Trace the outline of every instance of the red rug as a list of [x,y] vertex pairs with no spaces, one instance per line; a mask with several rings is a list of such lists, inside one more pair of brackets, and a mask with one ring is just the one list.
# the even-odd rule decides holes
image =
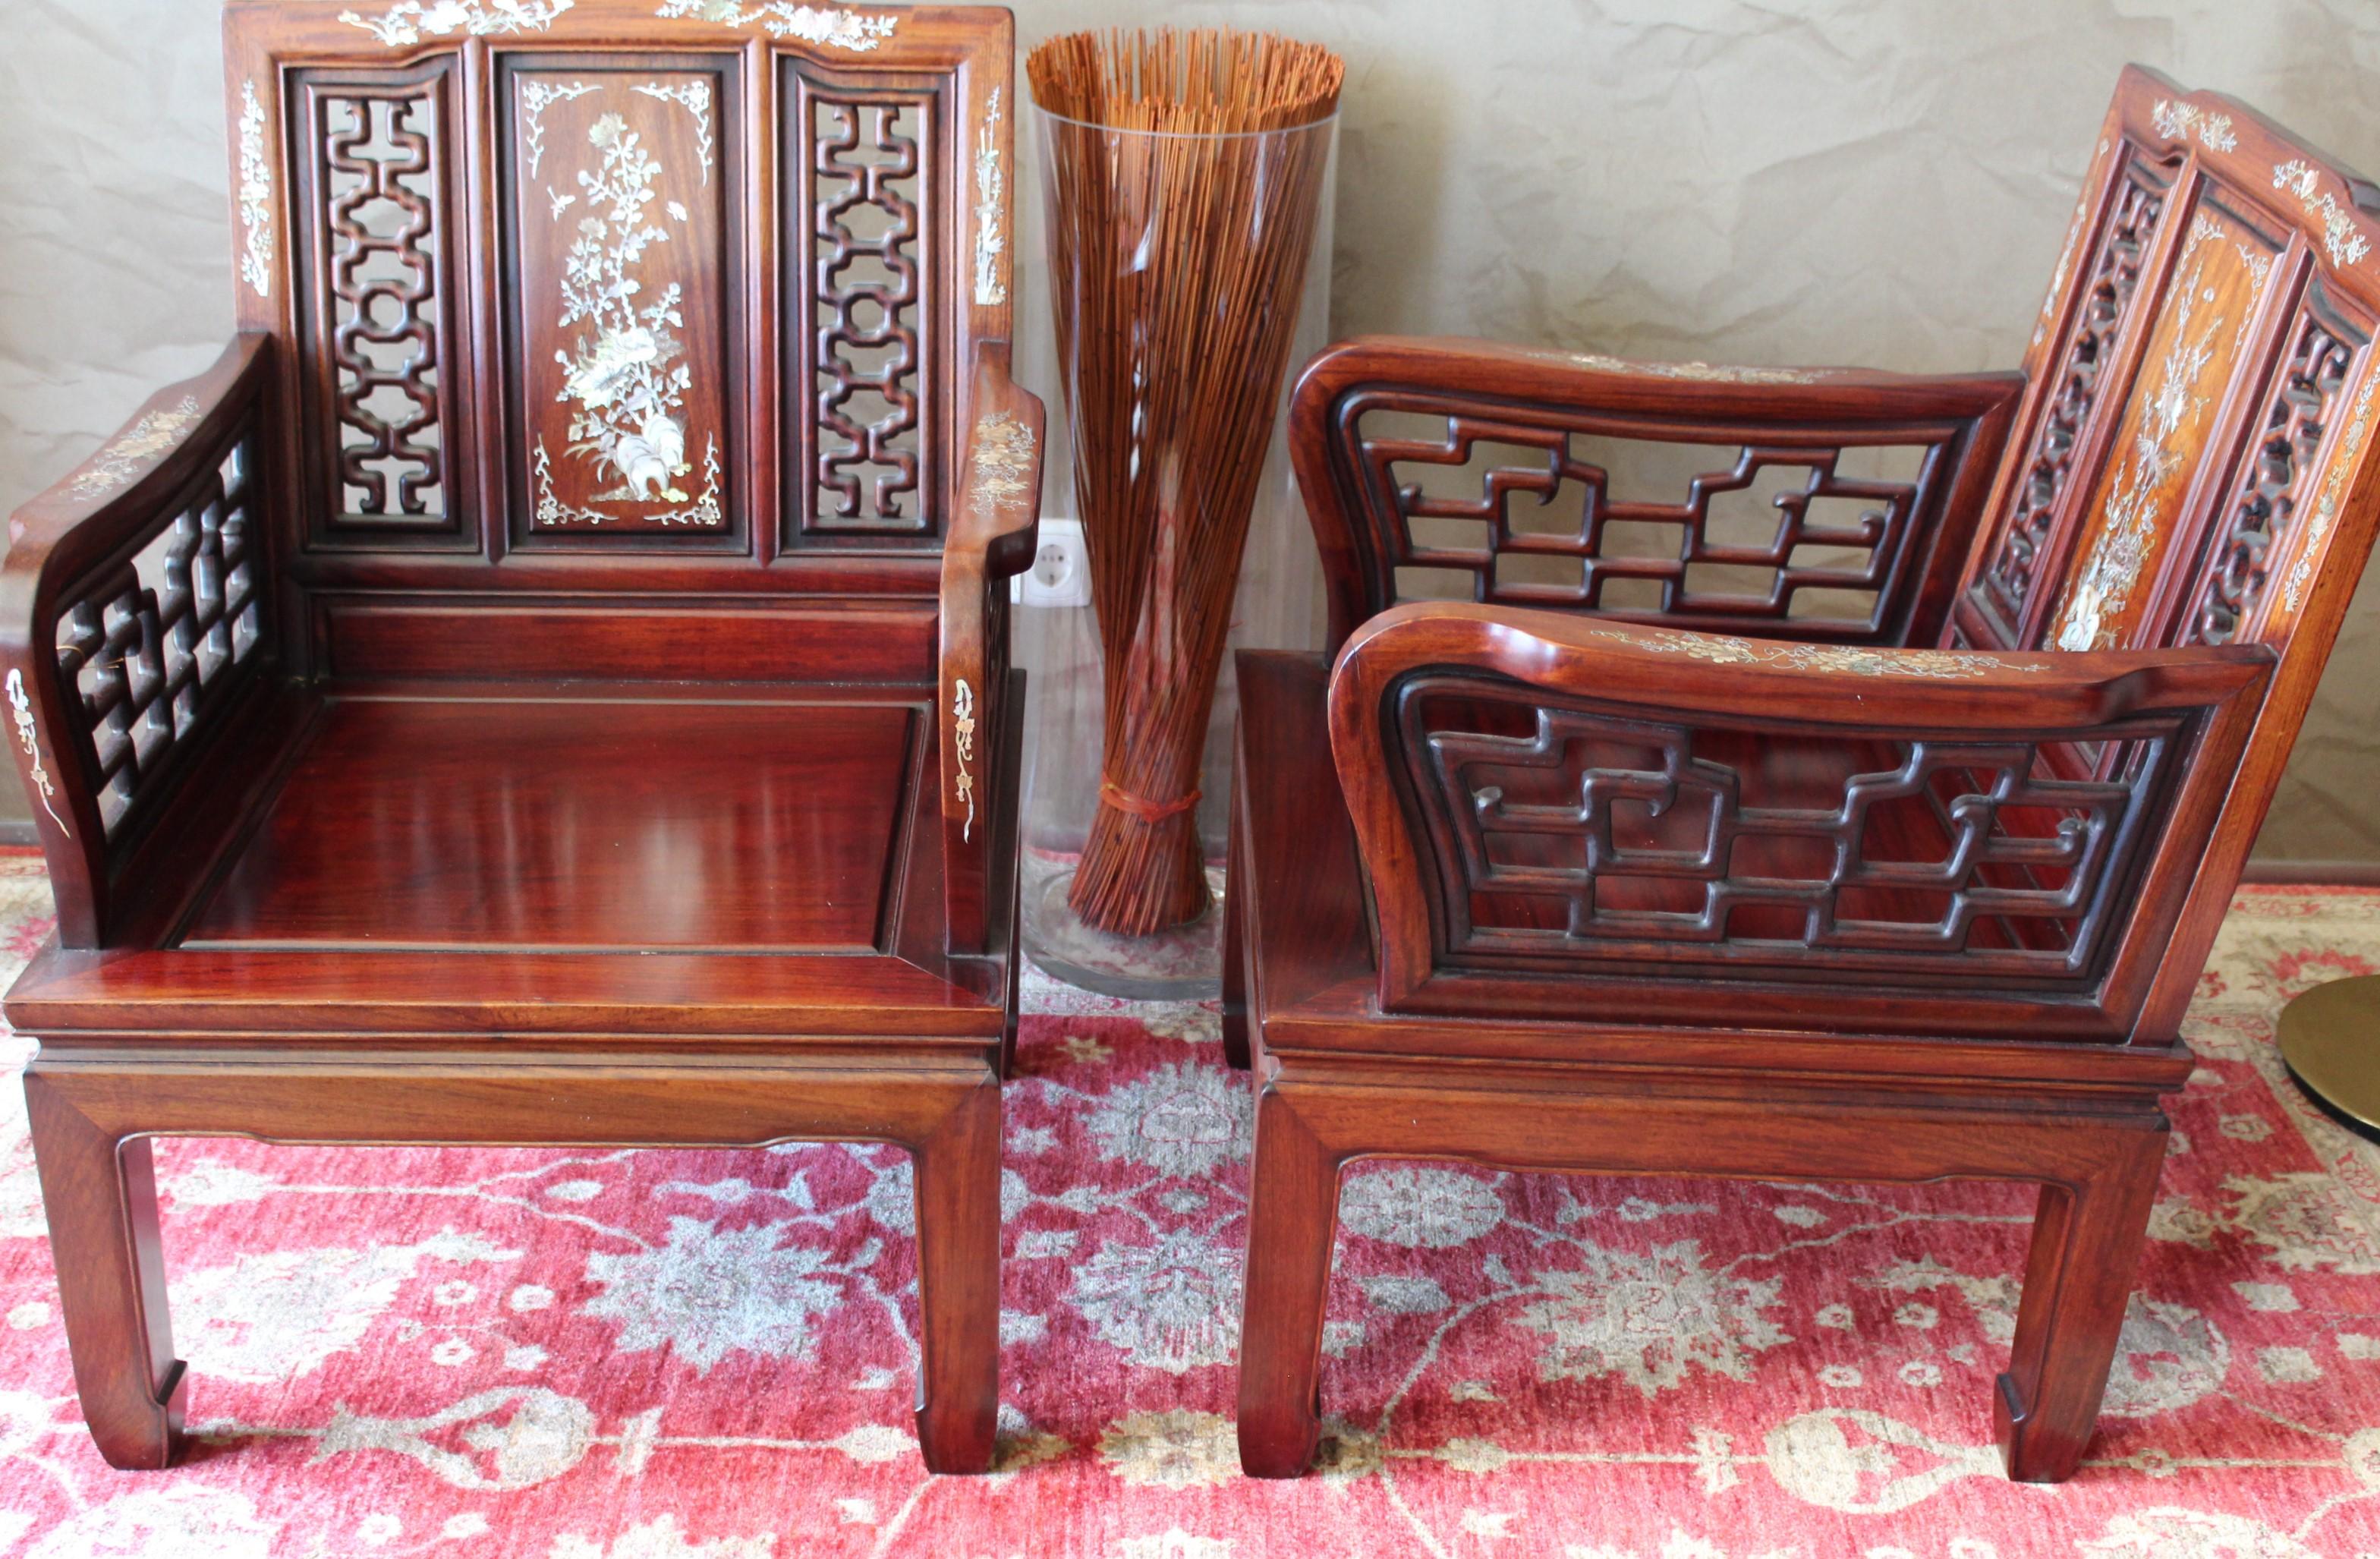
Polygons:
[[[450,1556],[454,1559],[801,1559],[827,1555],[1254,1559],[1265,1553],[1666,1559],[2356,1555],[2380,1550],[2380,1158],[2300,1102],[2270,1043],[2278,1003],[2309,984],[2380,963],[2380,894],[2262,889],[2242,894],[2187,1029],[2202,1061],[2182,1100],[2149,1253],[2093,1458],[2062,1488],[2007,1484],[1988,1439],[1989,1388],[2010,1337],[2031,1194],[1971,1185],[1905,1190],[1507,1176],[1435,1165],[1368,1166],[1350,1179],[1323,1386],[1338,1430],[1328,1468],[1296,1485],[1241,1479],[1230,1421],[1250,1110],[1202,1007],[1129,1007],[1037,981],[1007,1114],[1003,1472],[979,1480],[928,1478],[908,1431],[916,1300],[907,1168],[893,1151],[826,1148],[729,1152],[337,1151],[176,1140],[158,1150],[170,1283],[200,1453],[169,1474],[119,1475],[102,1465],[79,1422],[15,1080],[0,1095],[0,1556]],[[0,944],[19,957],[46,932],[46,891],[30,863],[0,860]]]

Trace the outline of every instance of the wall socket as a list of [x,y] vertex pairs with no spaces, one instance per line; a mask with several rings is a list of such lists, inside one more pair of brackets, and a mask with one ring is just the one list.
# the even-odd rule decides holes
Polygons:
[[1011,579],[1012,602],[1029,606],[1056,607],[1087,606],[1090,601],[1087,556],[1081,523],[1077,519],[1042,518],[1038,525],[1038,547],[1032,567]]

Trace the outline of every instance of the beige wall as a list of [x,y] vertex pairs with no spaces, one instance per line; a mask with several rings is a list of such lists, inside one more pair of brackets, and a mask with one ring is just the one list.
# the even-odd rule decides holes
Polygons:
[[[1587,0],[1485,5],[1427,0],[1316,0],[1125,6],[1086,0],[1031,0],[1018,6],[1021,38],[1119,20],[1262,23],[1323,40],[1351,62],[1338,183],[1333,327],[1472,334],[1627,353],[1953,370],[2012,365],[2052,262],[2115,72],[2129,58],[2251,101],[2357,166],[2380,172],[2380,6],[2365,0]],[[12,25],[0,75],[0,507],[10,506],[79,459],[155,385],[207,362],[228,326],[231,288],[216,24],[209,0],[3,0]],[[2360,601],[2260,849],[2269,857],[2380,859],[2380,796],[2365,780],[2380,753],[2380,580]],[[1026,371],[1047,389],[1045,322],[1032,319]]]

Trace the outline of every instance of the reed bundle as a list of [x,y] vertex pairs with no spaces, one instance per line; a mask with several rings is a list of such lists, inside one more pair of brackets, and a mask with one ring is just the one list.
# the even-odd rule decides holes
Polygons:
[[1032,51],[1026,70],[1049,135],[1049,212],[1057,335],[1103,663],[1104,741],[1099,804],[1068,898],[1076,915],[1101,930],[1135,936],[1196,919],[1209,904],[1196,815],[1201,759],[1244,548],[1299,311],[1343,66],[1329,50],[1268,34],[1165,30],[1062,35]]

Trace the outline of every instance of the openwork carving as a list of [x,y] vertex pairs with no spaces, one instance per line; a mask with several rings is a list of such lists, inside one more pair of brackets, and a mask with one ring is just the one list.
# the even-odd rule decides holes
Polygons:
[[245,240],[239,272],[243,280],[260,298],[270,296],[275,245],[272,211],[273,172],[266,150],[264,109],[253,80],[243,83],[241,111],[237,127],[240,177],[237,199]]
[[79,470],[67,486],[67,494],[79,501],[107,496],[124,488],[171,448],[201,419],[201,409],[195,396],[186,396],[176,406],[144,413],[136,422],[108,444]]
[[2276,165],[2272,188],[2289,192],[2298,199],[2307,215],[2321,225],[2324,246],[2333,264],[2342,267],[2360,263],[2371,250],[2370,243],[2356,226],[2352,215],[2330,192],[2319,189],[2320,171],[2300,159]]
[[856,53],[873,51],[894,31],[897,15],[854,12],[837,7],[814,7],[783,0],[664,0],[656,14],[664,19],[695,19],[729,27],[743,27],[759,23],[772,37],[788,38]]
[[1426,880],[1435,873],[1447,965],[1486,968],[1540,962],[1657,962],[1661,972],[1759,966],[1814,971],[1858,967],[2080,980],[2094,972],[2106,908],[2125,875],[2176,749],[2177,725],[2146,720],[2100,733],[2117,748],[2107,780],[2053,778],[2052,741],[1810,738],[1805,742],[1573,708],[1500,701],[1477,679],[1426,676],[1402,691],[1397,717],[1418,810]]
[[926,522],[920,371],[926,252],[920,239],[921,155],[927,134],[923,106],[914,103],[840,100],[821,94],[813,99],[813,325],[816,360],[814,483],[817,524],[821,529],[921,529]]
[[2169,140],[2186,140],[2193,129],[2202,144],[2211,150],[2228,152],[2238,145],[2230,116],[2208,112],[2186,101],[2160,100],[2153,106],[2152,118],[2159,133]]
[[[1342,415],[1347,439],[1382,571],[1442,570],[1469,577],[1469,598],[1487,603],[1585,608],[1715,629],[1762,620],[1876,632],[1890,588],[1909,564],[1915,517],[1926,511],[1949,465],[1938,445],[1925,448],[1916,478],[1904,481],[1855,478],[1840,471],[1843,449],[1743,447],[1730,469],[1694,475],[1679,503],[1614,501],[1609,471],[1574,455],[1571,438],[1585,425],[1535,411],[1525,424],[1492,411],[1450,410],[1442,397],[1407,400],[1394,391],[1352,396]],[[1446,429],[1443,438],[1392,438],[1375,432],[1389,413],[1426,413]],[[1714,517],[1715,498],[1774,490],[1769,507],[1748,524]],[[1805,593],[1821,611],[1795,611]]]
[[2283,591],[2287,607],[2294,613],[2301,607],[2304,591],[2322,554],[2320,550],[2338,517],[2347,481],[2362,457],[2373,425],[2374,390],[2380,385],[2380,374],[2367,370],[2354,405],[2350,424],[2332,460],[2304,540]]
[[2017,634],[2064,500],[2074,457],[2096,402],[2100,375],[2114,351],[2139,282],[2141,262],[2165,209],[2166,191],[2135,164],[2128,168],[2093,258],[2090,284],[2050,373],[2051,391],[2022,464],[2010,511],[2002,523],[1998,545],[1982,577],[1983,595],[2011,639]]
[[103,830],[112,836],[181,742],[187,740],[263,638],[264,628],[252,555],[251,474],[255,469],[253,440],[238,445],[198,495],[130,563],[96,580],[89,594],[68,606],[59,620],[56,651],[58,669],[81,707],[78,731],[97,782],[97,799]]
[[324,96],[322,100],[331,373],[330,451],[338,487],[337,508],[346,514],[377,519],[444,518],[448,489],[442,416],[441,258],[444,238],[439,204],[438,102],[428,95]]
[[2279,546],[2289,538],[2318,472],[2314,461],[2355,357],[2356,347],[2318,319],[2301,317],[2293,347],[2262,429],[2245,456],[2228,525],[2215,542],[2192,605],[2179,627],[2178,643],[2223,644],[2237,638],[2265,596]]
[[546,31],[556,18],[573,7],[574,0],[398,0],[378,15],[368,16],[343,10],[341,21],[370,31],[384,47],[402,47],[419,44],[428,38],[478,36],[529,30]]
[[1005,178],[1001,164],[997,130],[1002,117],[1002,89],[996,86],[990,92],[977,144],[974,165],[975,190],[974,298],[978,306],[993,307],[1004,303],[1008,296],[1001,260],[1005,248]]

